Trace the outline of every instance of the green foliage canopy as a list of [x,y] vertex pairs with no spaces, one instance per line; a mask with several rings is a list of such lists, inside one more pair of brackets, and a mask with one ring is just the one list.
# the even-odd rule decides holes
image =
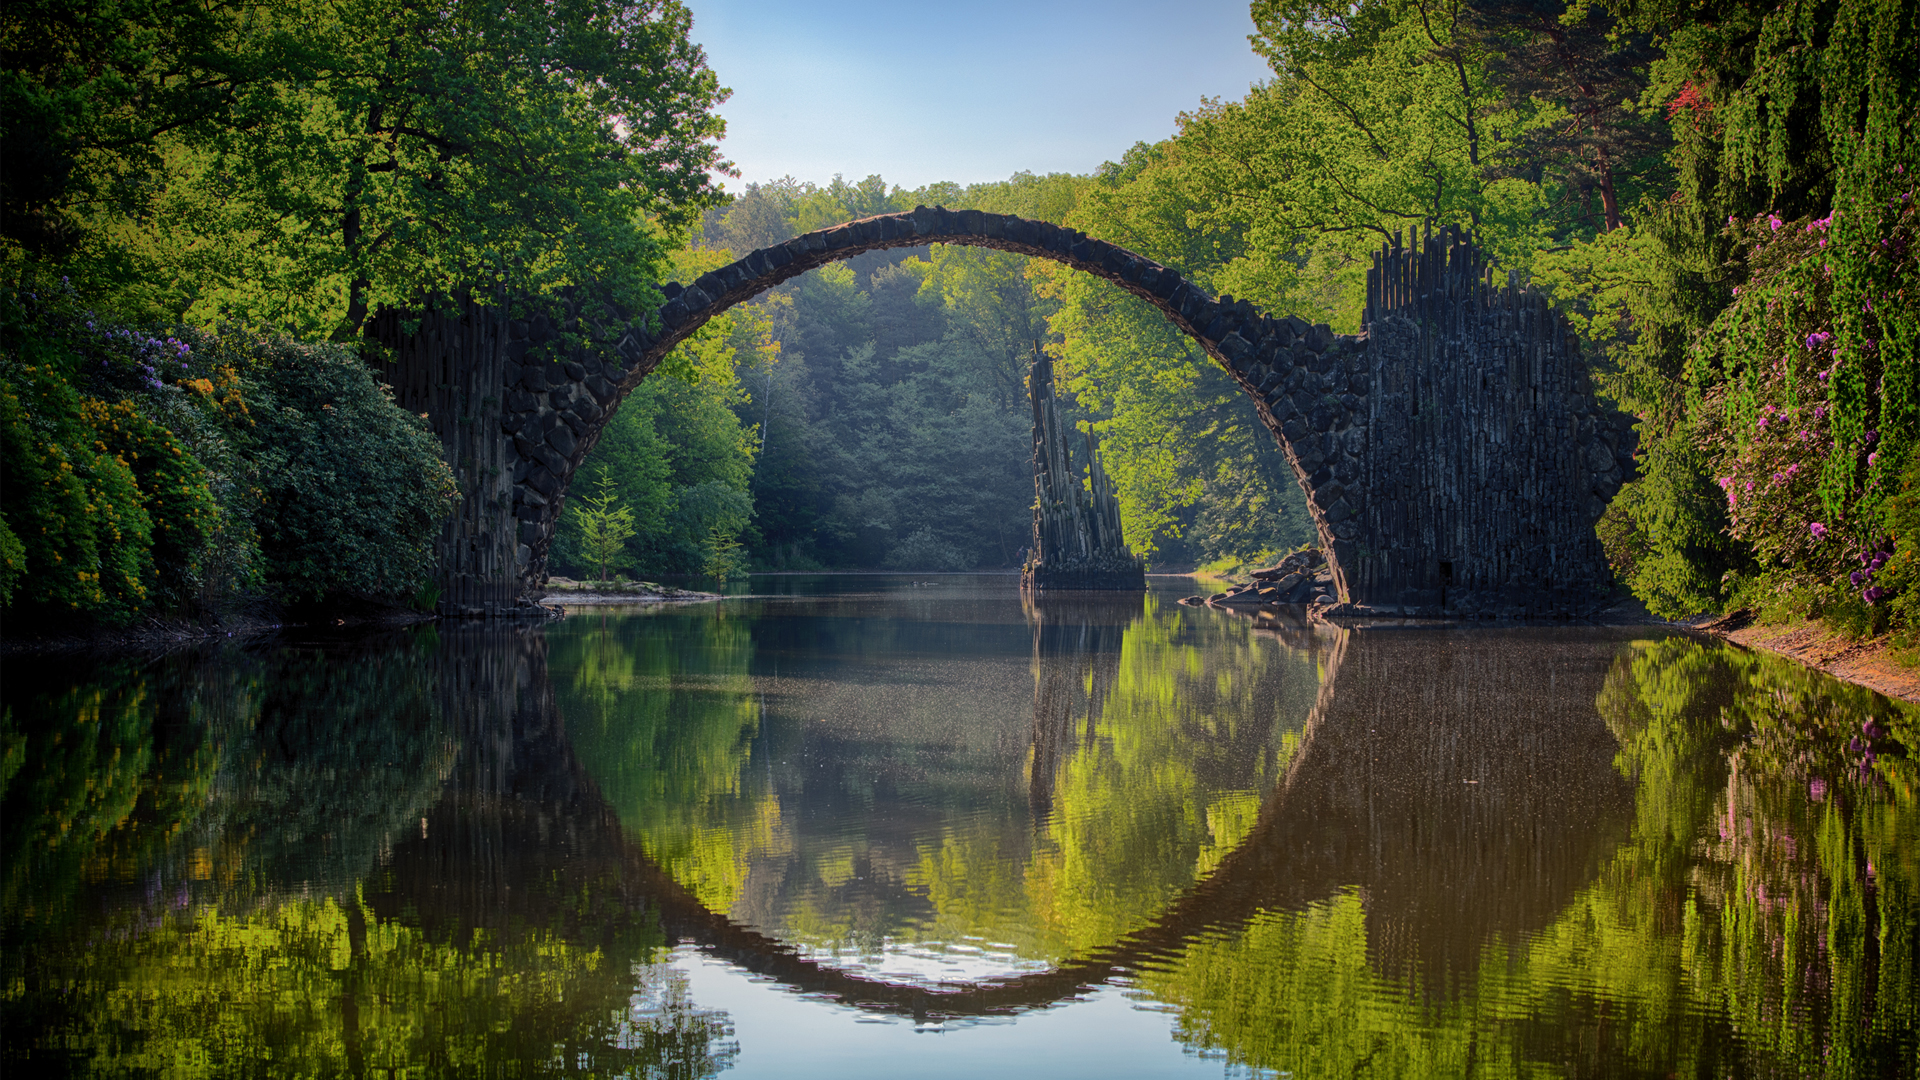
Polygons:
[[590,283],[627,308],[641,310],[664,263],[665,238],[715,197],[708,170],[728,168],[713,145],[724,125],[710,110],[727,96],[688,35],[692,17],[676,0],[566,0],[529,7],[514,0],[463,0],[431,14],[404,0],[348,0],[301,6],[134,3],[103,6],[47,2],[9,7],[4,41],[14,56],[50,50],[6,73],[10,124],[52,153],[8,168],[5,236],[11,257],[73,267],[89,292],[114,292],[127,310],[199,321],[242,317],[304,335],[352,335],[373,309],[469,288],[535,297],[567,284]]

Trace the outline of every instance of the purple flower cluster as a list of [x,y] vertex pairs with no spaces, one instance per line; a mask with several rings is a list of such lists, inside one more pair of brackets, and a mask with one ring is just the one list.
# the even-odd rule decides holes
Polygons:
[[89,318],[85,326],[97,336],[98,345],[109,357],[100,362],[100,377],[106,385],[117,386],[122,394],[129,390],[160,391],[170,382],[188,378],[192,375],[191,359],[193,351],[189,344],[171,336],[157,336],[121,327],[103,328]]
[[1850,573],[1847,578],[1852,586],[1861,589],[1861,597],[1870,606],[1892,595],[1892,590],[1873,584],[1875,574],[1880,571],[1891,556],[1891,542],[1881,542],[1861,551],[1857,556],[1862,568]]

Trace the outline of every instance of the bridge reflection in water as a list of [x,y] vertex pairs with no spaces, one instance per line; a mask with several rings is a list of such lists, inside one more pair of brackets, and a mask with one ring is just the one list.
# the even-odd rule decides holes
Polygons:
[[[652,885],[673,933],[798,989],[866,1007],[957,1017],[1055,1004],[1114,976],[1175,957],[1194,937],[1234,931],[1265,910],[1295,910],[1349,893],[1366,898],[1369,954],[1386,973],[1417,975],[1428,988],[1471,979],[1488,943],[1516,944],[1550,922],[1627,833],[1633,796],[1612,762],[1617,746],[1593,706],[1616,644],[1539,648],[1540,632],[1264,631],[1163,611],[1150,600],[1077,598],[1025,600],[1031,631],[1031,722],[1019,746],[1003,690],[1011,658],[984,656],[932,666],[837,661],[829,681],[794,655],[784,676],[752,679],[745,637],[696,652],[687,668],[632,674],[651,658],[671,664],[676,633],[623,645],[606,634],[585,641],[573,687],[561,689],[575,744],[595,738],[583,772],[603,777],[637,860],[668,879]],[[647,733],[617,750],[597,743],[598,732]],[[885,655],[926,656],[932,643],[900,640]],[[793,613],[793,636],[819,639],[810,615]]]
[[[1912,1065],[1915,1019],[1912,779],[1898,760],[1864,779],[1837,756],[1865,714],[1897,727],[1909,716],[1860,690],[1691,640],[1576,629],[1337,628],[1176,608],[1152,596],[1012,598],[1011,592],[768,600],[640,613],[581,613],[554,629],[464,628],[399,645],[330,645],[129,666],[112,686],[8,686],[10,747],[72,747],[102,701],[135,718],[112,757],[146,762],[123,798],[77,758],[32,790],[91,790],[57,812],[118,799],[139,809],[64,856],[12,859],[6,895],[6,1062],[131,1067],[190,1050],[231,1073],[292,1061],[317,1074],[571,1062],[604,1072],[713,1073],[735,1060],[730,1019],[692,1000],[666,949],[690,945],[792,992],[874,1013],[960,1021],[1054,1007],[1116,984],[1163,1004],[1187,1047],[1260,1068],[1388,1075],[1528,1071],[1612,1076],[1658,1058],[1662,1071],[1791,1071],[1832,1058]],[[20,818],[20,782],[8,781],[8,852],[59,830]]]

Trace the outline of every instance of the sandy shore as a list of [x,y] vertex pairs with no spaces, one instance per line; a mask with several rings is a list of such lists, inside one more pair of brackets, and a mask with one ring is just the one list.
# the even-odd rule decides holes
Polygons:
[[583,606],[699,602],[721,599],[721,594],[682,589],[650,582],[620,582],[609,588],[596,588],[594,583],[578,582],[563,578],[550,578],[546,587],[546,595],[538,602],[547,606]]
[[1783,655],[1852,683],[1870,688],[1890,698],[1920,703],[1920,668],[1902,665],[1893,660],[1887,637],[1863,641],[1849,640],[1832,634],[1814,621],[1772,626],[1753,625],[1744,613],[1735,613],[1694,628],[1747,647]]

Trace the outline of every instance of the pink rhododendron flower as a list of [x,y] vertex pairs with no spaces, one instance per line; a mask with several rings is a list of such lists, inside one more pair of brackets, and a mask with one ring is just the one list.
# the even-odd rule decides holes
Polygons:
[[1810,522],[1809,529],[1813,539],[1817,541],[1825,539],[1828,531],[1826,526],[1820,522]]

